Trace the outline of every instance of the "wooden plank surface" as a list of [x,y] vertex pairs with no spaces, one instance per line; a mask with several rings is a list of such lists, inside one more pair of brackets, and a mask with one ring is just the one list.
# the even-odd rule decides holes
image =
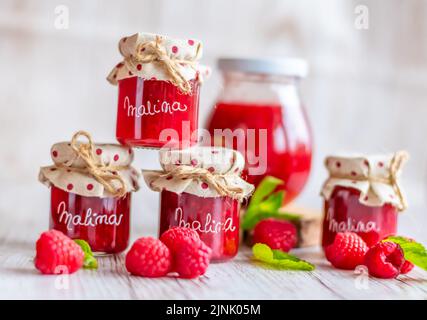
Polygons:
[[187,280],[171,278],[152,279],[140,278],[128,275],[124,266],[124,255],[104,257],[99,259],[99,270],[93,271],[81,270],[72,276],[44,276],[39,274],[33,265],[34,245],[39,230],[43,230],[44,220],[37,216],[17,216],[7,218],[0,226],[0,299],[16,298],[31,299],[427,299],[427,279],[425,271],[417,270],[396,280],[384,280],[369,278],[364,274],[357,274],[352,271],[343,271],[334,269],[329,266],[319,248],[298,249],[294,252],[301,257],[315,263],[318,268],[313,272],[292,272],[265,269],[252,260],[249,248],[244,248],[232,262],[211,264],[206,275],[196,280]]

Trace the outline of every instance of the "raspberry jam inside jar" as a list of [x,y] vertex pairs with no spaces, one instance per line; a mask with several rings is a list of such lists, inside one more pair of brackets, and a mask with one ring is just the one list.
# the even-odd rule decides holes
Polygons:
[[[286,59],[282,61],[238,59],[220,59],[219,66],[224,75],[224,88],[213,108],[206,127],[214,138],[212,143],[217,146],[229,147],[239,151],[245,155],[246,165],[242,175],[248,182],[257,186],[266,175],[277,177],[285,182],[278,188],[286,192],[284,204],[291,202],[302,190],[308,178],[311,169],[312,147],[311,131],[299,93],[299,80],[305,76],[307,67],[303,60],[295,59]],[[227,129],[232,130],[231,142],[225,133]]]
[[[235,129],[244,128],[257,130],[262,129],[266,130],[265,152],[266,165],[264,174],[250,174],[248,171],[250,158],[259,153],[262,149],[260,145],[259,132],[255,131],[255,143],[252,145],[253,149],[248,149],[246,153],[246,167],[242,174],[250,184],[258,185],[264,177],[268,175],[276,177],[284,181],[284,184],[278,187],[278,190],[286,190],[285,204],[291,202],[302,190],[308,178],[311,167],[312,150],[310,138],[304,133],[299,137],[300,129],[295,130],[287,124],[292,121],[292,115],[286,115],[286,108],[279,105],[260,105],[240,103],[223,103],[219,102],[215,107],[209,125],[209,130],[213,135],[215,129]],[[234,138],[233,145],[234,149],[239,150],[238,141]],[[284,121],[287,117],[288,121]]]
[[202,241],[212,249],[212,260],[217,261],[224,261],[232,258],[237,254],[239,245],[239,215],[240,205],[239,201],[228,197],[204,198],[187,193],[178,194],[170,191],[161,191],[160,210],[160,227],[159,236],[173,226],[193,228],[198,233]]
[[[159,148],[167,144],[171,147],[189,146],[195,144],[197,141],[196,131],[198,127],[199,85],[198,81],[191,81],[192,91],[190,94],[181,93],[178,87],[167,81],[153,80],[145,80],[139,77],[134,77],[120,80],[118,85],[119,90],[116,137],[121,144],[139,147],[146,147]],[[163,129],[174,130],[169,133]]]
[[60,231],[73,239],[82,239],[88,242],[93,252],[100,254],[108,254],[119,253],[125,250],[128,246],[130,226],[130,216],[131,194],[127,193],[123,198],[105,198],[81,196],[70,192],[65,191],[53,186],[51,189],[51,204],[50,227]]
[[209,68],[199,65],[199,61],[202,55],[202,42],[192,39],[175,39],[161,35],[146,33],[139,33],[123,38],[119,42],[119,49],[122,59],[112,70],[106,79],[111,83],[118,86],[118,106],[116,132],[116,138],[121,144],[134,147],[155,148],[187,148],[197,143],[198,116],[199,102],[199,89],[202,77],[209,75]]
[[397,223],[398,211],[393,205],[387,204],[377,207],[367,206],[359,202],[360,195],[360,191],[350,188],[340,187],[336,187],[331,197],[324,202],[324,209],[325,215],[324,217],[322,243],[323,247],[333,243],[335,236],[337,232],[344,232],[348,231],[356,233],[364,239],[368,246],[372,246],[386,237],[397,233]]
[[[83,130],[74,134],[70,142],[63,142],[55,143],[51,149],[51,157],[54,164],[40,168],[39,181],[51,189],[49,223],[51,228],[62,231],[68,238],[86,240],[95,254],[114,254],[124,251],[128,245],[130,229],[131,193],[139,190],[139,179],[142,173],[131,166],[134,154],[132,149],[116,144],[94,144],[91,135]],[[86,138],[88,142],[82,142],[80,138]]]
[[254,190],[254,186],[246,182],[240,175],[245,164],[243,155],[232,149],[217,147],[205,147],[197,146],[191,148],[176,150],[163,150],[159,152],[162,170],[144,170],[143,173],[145,181],[150,189],[160,193],[160,209],[159,236],[172,227],[183,227],[190,228],[196,231],[204,243],[212,249],[211,260],[216,261],[223,261],[231,259],[237,254],[239,245],[239,228],[240,206],[242,202],[249,197]]
[[387,237],[397,233],[398,223],[398,213],[406,209],[407,204],[398,180],[402,168],[408,157],[407,152],[400,151],[390,155],[331,156],[326,158],[325,165],[330,175],[322,187],[321,195],[324,199],[324,211],[322,244],[323,248],[333,243],[337,232],[355,232],[365,241],[368,246],[372,246]]

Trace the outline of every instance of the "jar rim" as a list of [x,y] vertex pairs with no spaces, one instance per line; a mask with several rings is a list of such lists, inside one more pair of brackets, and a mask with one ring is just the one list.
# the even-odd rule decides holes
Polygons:
[[308,64],[306,60],[299,58],[292,58],[288,57],[284,58],[238,58],[224,57],[218,59],[217,64],[220,71],[238,71],[258,74],[279,75],[302,78],[306,77],[308,73]]

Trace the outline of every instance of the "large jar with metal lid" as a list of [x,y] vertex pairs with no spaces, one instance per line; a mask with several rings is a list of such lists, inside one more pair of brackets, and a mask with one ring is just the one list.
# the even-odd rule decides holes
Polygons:
[[216,102],[206,125],[213,139],[209,142],[214,145],[234,148],[244,154],[246,159],[246,166],[243,174],[249,183],[257,185],[267,174],[282,179],[285,183],[280,187],[286,192],[285,203],[290,202],[301,192],[308,178],[311,166],[312,150],[312,141],[310,127],[305,113],[300,95],[299,86],[300,80],[307,75],[307,63],[302,59],[220,59],[218,65],[223,74],[224,86]]

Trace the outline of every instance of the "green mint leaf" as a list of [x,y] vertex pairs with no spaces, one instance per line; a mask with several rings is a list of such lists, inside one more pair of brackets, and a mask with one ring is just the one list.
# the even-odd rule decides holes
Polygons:
[[83,268],[88,269],[97,269],[98,267],[97,259],[94,256],[89,244],[84,240],[80,239],[75,239],[74,241],[81,247],[84,253],[84,259]]
[[418,243],[413,240],[404,237],[398,236],[391,236],[382,241],[388,241],[396,243],[400,245],[403,251],[405,259],[409,261],[415,265],[427,271],[427,250],[422,244]]
[[263,212],[269,212],[274,213],[278,211],[281,207],[283,202],[284,197],[284,193],[283,191],[279,191],[270,195],[266,200],[260,203],[259,202],[258,208]]
[[291,270],[312,271],[315,269],[314,265],[297,257],[279,250],[273,250],[268,246],[264,244],[258,243],[253,246],[252,250],[254,257],[257,260],[265,263],[273,267],[277,268],[281,270]]
[[97,259],[93,256],[86,256],[85,254],[84,263],[83,267],[86,269],[94,269],[94,270],[98,269],[98,264]]
[[257,188],[242,219],[241,225],[243,230],[252,230],[259,221],[269,218],[273,218],[286,220],[296,223],[300,220],[299,215],[288,213],[280,213],[279,211],[282,205],[285,195],[284,191],[273,192],[278,186],[284,183],[283,181],[271,176],[266,176],[261,182]]
[[243,219],[242,224],[243,229],[247,230],[253,228],[260,220],[265,219],[270,217],[274,217],[278,215],[278,211],[283,203],[284,194],[283,190],[270,195],[266,200],[262,202],[255,206],[250,204],[250,206],[247,211]]
[[405,237],[401,236],[390,236],[383,240],[384,241],[388,241],[396,243],[400,245],[405,243],[412,242],[414,242],[413,241]]
[[280,185],[284,184],[285,183],[281,180],[277,178],[270,176],[266,176],[260,183],[256,189],[253,195],[252,194],[250,205],[256,205],[260,203],[269,195]]
[[271,212],[267,212],[257,211],[259,212],[255,215],[249,218],[243,219],[242,225],[242,229],[245,230],[250,230],[254,228],[256,224],[260,221],[268,218],[272,218],[284,220],[296,223],[300,220],[300,216],[297,214],[287,213]]
[[93,255],[92,251],[90,247],[90,246],[87,241],[80,239],[75,239],[74,242],[75,242],[80,246],[84,253],[89,253],[87,254]]
[[273,192],[278,186],[284,183],[283,181],[271,176],[266,176],[260,183],[256,189],[251,199],[245,214],[242,220],[242,228],[245,230],[251,230],[260,220],[272,217],[276,217],[283,202],[284,195],[284,191]]

